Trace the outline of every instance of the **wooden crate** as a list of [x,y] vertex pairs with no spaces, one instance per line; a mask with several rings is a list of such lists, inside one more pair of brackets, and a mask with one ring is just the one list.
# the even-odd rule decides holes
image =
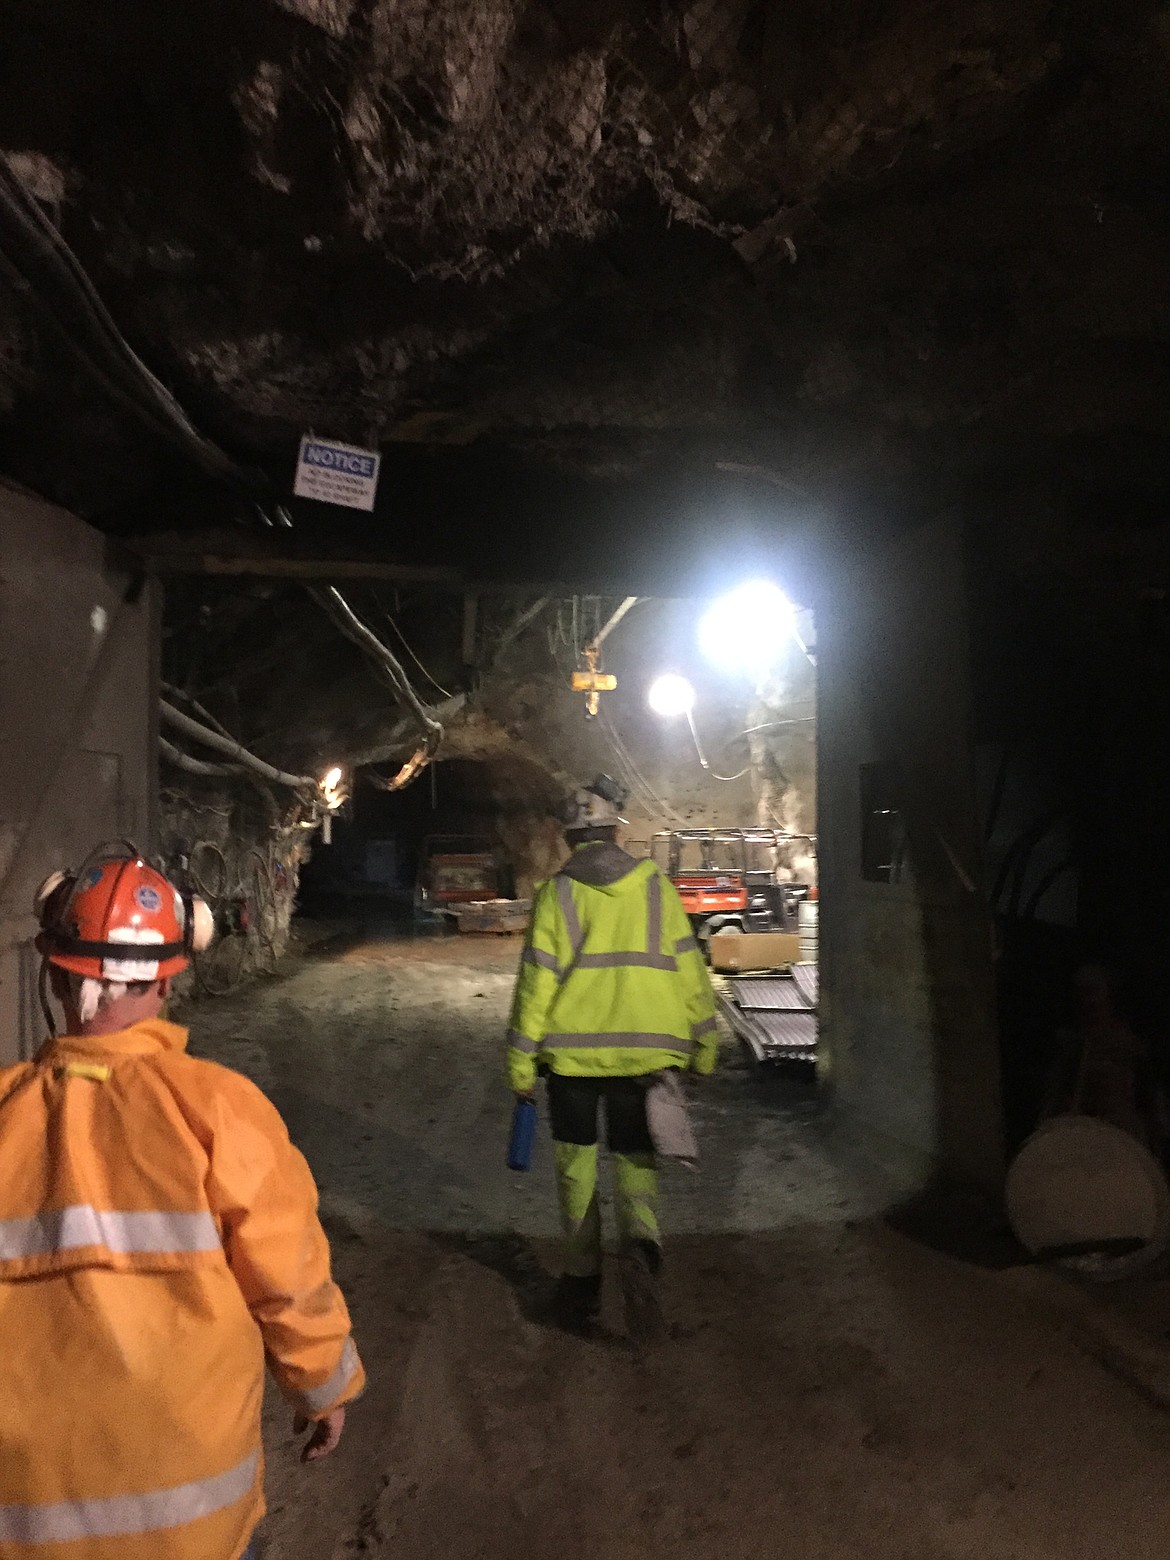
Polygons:
[[492,899],[470,902],[450,907],[448,913],[455,915],[459,933],[506,935],[525,932],[531,912],[531,900]]

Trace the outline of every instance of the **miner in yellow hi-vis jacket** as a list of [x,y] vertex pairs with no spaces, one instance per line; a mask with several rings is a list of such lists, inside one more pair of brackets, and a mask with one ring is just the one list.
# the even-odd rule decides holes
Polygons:
[[508,1049],[509,1082],[517,1096],[531,1096],[539,1073],[547,1074],[549,1105],[566,1250],[557,1303],[561,1321],[588,1331],[599,1310],[602,1255],[598,1186],[598,1103],[605,1103],[608,1144],[614,1159],[623,1288],[630,1331],[645,1337],[663,1330],[656,1282],[661,1264],[655,1155],[646,1117],[647,1086],[666,1068],[708,1075],[715,1067],[717,1042],[714,995],[704,961],[675,888],[653,862],[635,860],[615,843],[624,793],[610,777],[602,776],[568,800],[562,817],[572,854],[566,865],[537,891],[513,1002]]

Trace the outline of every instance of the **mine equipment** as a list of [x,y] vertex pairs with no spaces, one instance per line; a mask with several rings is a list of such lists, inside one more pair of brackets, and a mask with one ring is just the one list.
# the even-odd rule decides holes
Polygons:
[[796,930],[796,906],[810,895],[810,885],[777,881],[774,852],[793,837],[779,831],[764,829],[695,829],[660,831],[652,840],[651,855],[675,885],[698,938],[705,945],[713,934]]
[[502,873],[492,841],[477,836],[433,835],[424,839],[420,852],[415,894],[415,913],[441,912],[458,905],[497,899],[500,895]]

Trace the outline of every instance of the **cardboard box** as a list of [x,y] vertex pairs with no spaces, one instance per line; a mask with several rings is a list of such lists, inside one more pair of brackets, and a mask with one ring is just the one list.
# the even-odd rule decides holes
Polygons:
[[722,971],[740,972],[751,970],[783,968],[800,960],[800,939],[797,933],[763,932],[734,934],[721,933],[710,938],[711,968]]

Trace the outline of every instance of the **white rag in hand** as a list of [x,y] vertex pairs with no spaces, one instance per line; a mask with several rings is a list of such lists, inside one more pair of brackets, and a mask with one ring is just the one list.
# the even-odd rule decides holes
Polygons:
[[698,1146],[690,1119],[687,1102],[678,1069],[667,1069],[657,1074],[647,1091],[646,1110],[648,1128],[657,1154],[695,1169],[699,1158]]

